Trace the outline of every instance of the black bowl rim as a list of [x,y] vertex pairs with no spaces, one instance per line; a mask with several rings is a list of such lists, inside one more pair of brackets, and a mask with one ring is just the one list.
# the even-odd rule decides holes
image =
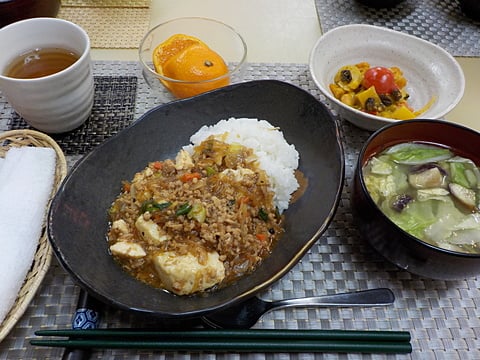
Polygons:
[[362,148],[357,159],[356,170],[359,174],[359,178],[362,191],[365,195],[367,200],[378,212],[385,221],[413,242],[426,247],[436,252],[442,253],[463,258],[480,258],[480,254],[472,254],[450,250],[438,247],[423,241],[410,234],[398,226],[380,210],[367,189],[364,180],[362,169],[363,165],[368,159],[363,160],[367,149],[372,140],[385,131],[393,127],[407,126],[418,123],[423,124],[430,124],[439,123],[446,126],[455,127],[465,131],[471,132],[480,138],[480,132],[462,125],[444,120],[434,119],[413,119],[408,121],[393,123],[385,126],[379,129],[369,136]]

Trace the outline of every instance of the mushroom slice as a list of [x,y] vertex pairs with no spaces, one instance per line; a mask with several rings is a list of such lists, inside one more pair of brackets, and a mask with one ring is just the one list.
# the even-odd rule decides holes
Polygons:
[[454,183],[450,183],[449,186],[450,191],[453,196],[463,204],[469,208],[473,210],[475,208],[476,204],[476,195],[474,191],[461,185]]
[[420,172],[412,173],[408,175],[408,180],[411,186],[418,189],[427,188],[436,188],[441,187],[444,182],[444,176],[438,167],[432,167]]
[[411,201],[413,201],[413,199],[410,195],[406,194],[403,194],[396,197],[392,204],[392,207],[395,211],[400,212],[404,210]]

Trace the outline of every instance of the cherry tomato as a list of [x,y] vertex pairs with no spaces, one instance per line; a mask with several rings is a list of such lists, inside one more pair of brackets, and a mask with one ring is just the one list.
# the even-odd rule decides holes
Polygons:
[[398,88],[394,80],[394,76],[391,70],[385,67],[374,67],[369,69],[364,73],[363,87],[367,89],[374,85],[377,94],[389,94]]

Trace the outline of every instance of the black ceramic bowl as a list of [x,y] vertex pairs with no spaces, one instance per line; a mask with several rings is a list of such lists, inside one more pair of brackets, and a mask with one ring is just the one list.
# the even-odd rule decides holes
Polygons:
[[362,173],[362,168],[371,157],[388,147],[400,143],[414,141],[426,142],[448,146],[459,155],[467,157],[480,164],[480,156],[479,148],[480,140],[480,133],[462,126],[438,120],[410,120],[403,122],[399,122],[385,127],[372,134],[364,146],[359,155],[354,174],[352,197],[352,204],[355,218],[359,228],[365,239],[381,254],[388,260],[399,267],[417,275],[429,278],[447,280],[463,279],[480,274],[480,255],[461,253],[442,249],[428,244],[402,230],[383,214],[370,196],[366,187]]
[[0,0],[0,28],[14,22],[28,18],[39,17],[55,17],[59,10],[61,4],[61,0]]
[[464,13],[464,14],[473,19],[478,20],[480,21],[480,1],[476,0],[459,0],[461,8]]
[[[335,213],[343,186],[344,168],[344,157],[336,122],[327,109],[311,95],[297,87],[283,82],[266,80],[237,84],[189,99],[181,100],[157,107],[146,113],[134,124],[103,144],[79,161],[66,178],[52,203],[48,217],[48,233],[54,252],[62,265],[83,288],[101,301],[120,308],[165,318],[199,316],[247,298],[276,281],[297,263],[327,227]],[[230,117],[245,117],[265,119],[282,130],[287,141],[295,146],[300,155],[300,169],[309,181],[305,194],[285,211],[286,232],[271,254],[256,271],[232,285],[217,291],[194,296],[177,296],[141,283],[122,270],[109,254],[106,237],[108,226],[107,211],[120,190],[122,180],[130,179],[149,162],[173,157],[198,129],[205,124],[209,125]]]

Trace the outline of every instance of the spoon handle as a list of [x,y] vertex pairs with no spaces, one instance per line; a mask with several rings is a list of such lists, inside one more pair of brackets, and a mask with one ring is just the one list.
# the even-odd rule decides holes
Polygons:
[[268,310],[290,307],[347,307],[360,306],[364,307],[371,306],[378,306],[391,305],[395,299],[393,292],[387,288],[378,288],[374,289],[361,291],[311,297],[281,300],[277,301],[269,302]]

